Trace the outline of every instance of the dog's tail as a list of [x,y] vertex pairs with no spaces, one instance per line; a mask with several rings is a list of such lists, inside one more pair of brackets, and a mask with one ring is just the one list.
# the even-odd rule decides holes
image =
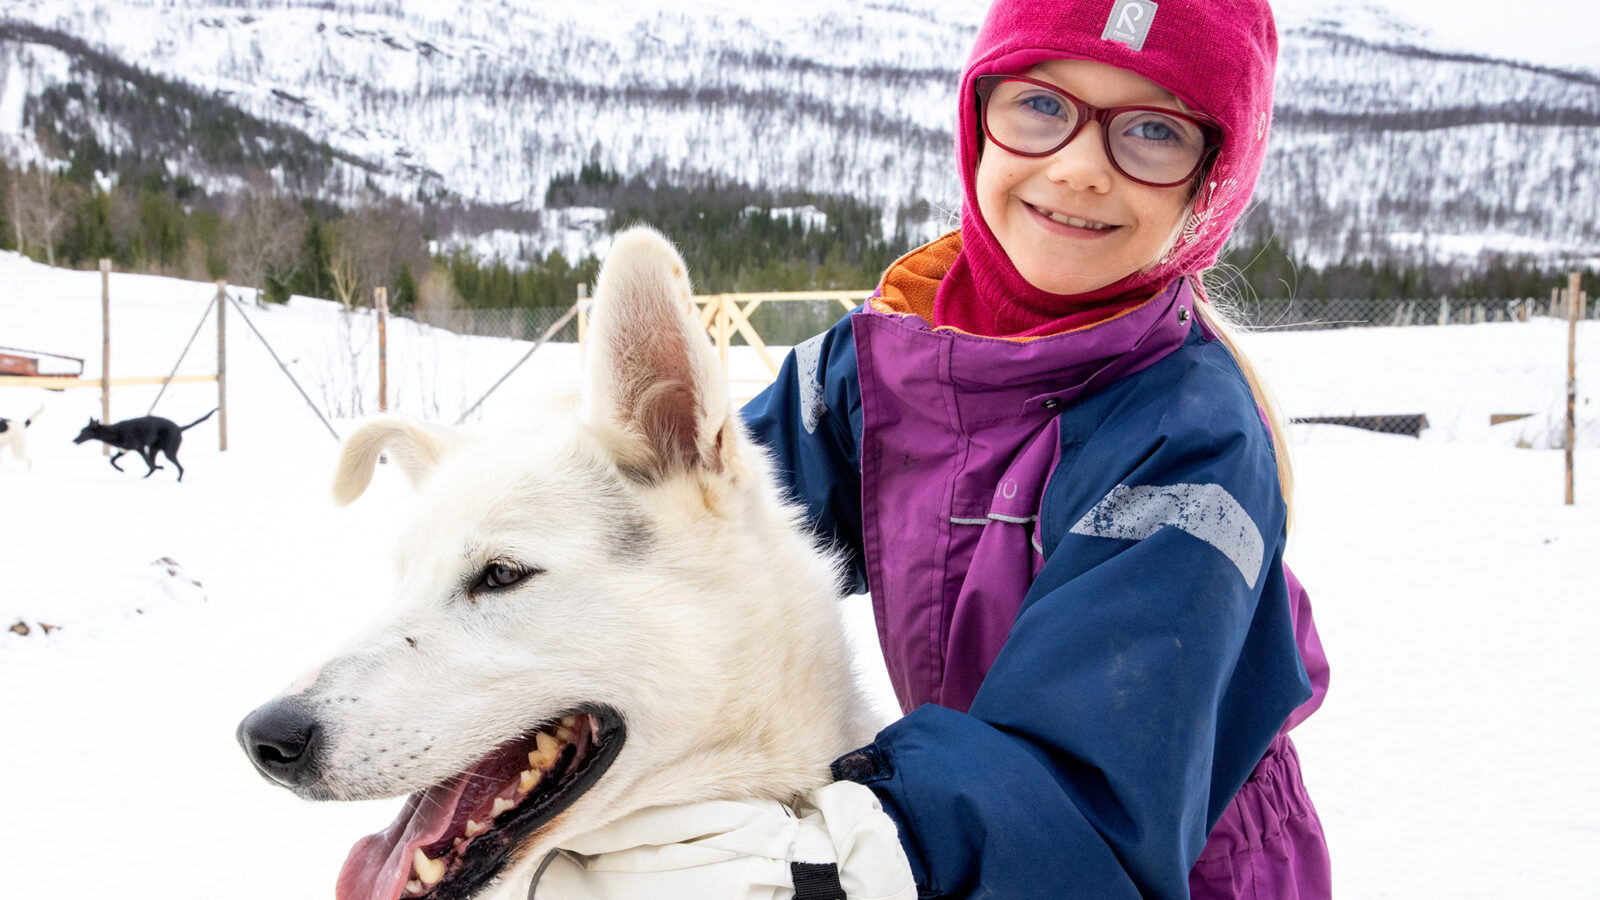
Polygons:
[[36,411],[27,418],[24,423],[24,427],[30,427],[33,421],[41,415],[45,408],[43,404],[41,404]]
[[180,431],[185,431],[203,422],[218,411],[218,407],[214,409],[195,421],[181,427]]

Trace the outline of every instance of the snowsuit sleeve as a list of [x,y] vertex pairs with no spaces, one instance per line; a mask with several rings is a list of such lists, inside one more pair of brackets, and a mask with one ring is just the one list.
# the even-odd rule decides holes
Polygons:
[[867,592],[862,543],[858,439],[861,429],[861,402],[854,343],[848,315],[831,329],[796,346],[786,358],[774,383],[743,407],[742,416],[749,431],[773,456],[775,474],[791,500],[801,505],[820,540],[842,554],[847,564],[845,589],[854,594]]

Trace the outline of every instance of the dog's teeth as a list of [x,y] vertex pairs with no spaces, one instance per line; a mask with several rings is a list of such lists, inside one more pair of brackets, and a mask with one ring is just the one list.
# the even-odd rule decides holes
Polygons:
[[465,842],[465,838],[458,836],[452,840],[452,849],[458,848]]
[[444,861],[429,859],[419,846],[414,852],[413,859],[414,869],[421,883],[430,887],[438,883],[442,878],[446,869]]
[[525,770],[520,773],[519,785],[518,789],[520,793],[528,793],[540,780],[540,773],[536,770]]
[[405,889],[406,893],[413,896],[419,895],[423,892],[424,888],[421,882],[415,879],[406,882]]
[[466,823],[465,832],[466,837],[470,838],[482,833],[488,829],[487,824],[481,824],[474,820],[469,818]]
[[579,715],[570,715],[561,719],[560,723],[562,726],[570,731],[575,728],[579,719]]
[[493,804],[491,812],[491,817],[497,817],[516,806],[514,802],[501,797],[496,797]]
[[532,768],[541,770],[549,767],[554,761],[559,753],[560,745],[556,738],[547,733],[541,732],[536,736],[537,749],[528,753],[528,760]]

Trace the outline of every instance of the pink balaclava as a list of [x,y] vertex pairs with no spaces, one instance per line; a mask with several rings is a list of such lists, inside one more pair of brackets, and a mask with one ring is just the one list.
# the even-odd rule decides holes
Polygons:
[[[1267,0],[995,0],[979,33],[959,88],[957,138],[958,160],[964,192],[961,253],[940,287],[934,312],[938,323],[989,336],[1035,335],[1052,332],[1089,311],[1128,306],[1149,297],[1177,277],[1213,266],[1232,228],[1247,207],[1265,155],[1272,106],[1277,37]],[[981,144],[974,80],[987,74],[1022,74],[1039,63],[1056,58],[1088,59],[1133,71],[1167,88],[1188,105],[1220,121],[1224,141],[1197,192],[1194,209],[1172,250],[1153,266],[1093,292],[1062,296],[1037,289],[1020,275],[981,216],[975,192],[975,175]]]

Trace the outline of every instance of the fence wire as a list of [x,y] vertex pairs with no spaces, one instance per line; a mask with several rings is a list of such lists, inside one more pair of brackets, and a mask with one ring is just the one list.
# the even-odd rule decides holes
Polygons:
[[[1568,315],[1565,296],[1490,299],[1424,298],[1259,299],[1234,303],[1232,314],[1249,332],[1303,332],[1359,328],[1412,328],[1497,323],[1565,323]],[[1406,400],[1396,399],[1397,408],[1365,396],[1344,401],[1337,397],[1317,404],[1315,409],[1285,409],[1294,422],[1344,425],[1385,433],[1416,437],[1448,423],[1429,421],[1426,408],[1405,406]],[[1530,447],[1565,447],[1565,339],[1550,348],[1550,359],[1541,362],[1542,380],[1560,380],[1541,395],[1539,403],[1485,413],[1484,427],[1527,418],[1512,428],[1527,436],[1513,439]],[[534,341],[571,308],[418,310],[409,316],[417,321],[459,334]],[[762,303],[749,317],[753,328],[770,347],[790,347],[832,326],[843,313],[839,304],[829,299]],[[1587,401],[1583,386],[1600,380],[1600,327],[1579,329],[1576,345],[1576,373],[1579,390],[1574,440],[1577,447],[1600,447],[1600,407]],[[552,342],[577,342],[579,324],[572,320],[555,332]],[[1591,299],[1583,312],[1586,320],[1600,319],[1600,302]],[[1329,370],[1329,383],[1339,383],[1340,372]],[[731,343],[744,344],[736,334]]]
[[[1482,337],[1449,344],[1475,356],[1448,360],[1459,383],[1450,390],[1471,394],[1446,404],[1421,395],[1407,381],[1436,382],[1438,378],[1407,379],[1408,368],[1417,364],[1397,348],[1398,359],[1329,360],[1326,378],[1311,403],[1284,410],[1295,422],[1345,425],[1385,433],[1422,437],[1432,428],[1451,436],[1486,428],[1510,445],[1554,450],[1568,446],[1566,419],[1569,304],[1564,292],[1540,297],[1481,299],[1458,298],[1263,300],[1239,304],[1234,314],[1251,332],[1305,332],[1332,329],[1385,329],[1505,323],[1510,330],[1485,332]],[[1600,448],[1600,408],[1591,402],[1600,373],[1600,325],[1592,324],[1600,315],[1600,303],[1585,298],[1574,343],[1576,401],[1572,446]],[[1393,373],[1393,389],[1387,396],[1370,390],[1350,390],[1348,406],[1341,408],[1340,384],[1360,382],[1371,368]],[[1430,408],[1472,409],[1471,415],[1457,411],[1453,420],[1429,419]]]
[[1439,298],[1373,299],[1369,298],[1261,299],[1233,302],[1234,312],[1248,328],[1258,330],[1316,330],[1358,327],[1396,327],[1524,321],[1534,317],[1567,318],[1565,301],[1548,297],[1536,298],[1463,299]]
[[[532,341],[537,339],[553,324],[570,310],[570,306],[497,309],[417,309],[406,315],[414,321],[458,334]],[[578,327],[575,321],[562,327],[549,339],[558,342],[576,342],[578,338]]]

